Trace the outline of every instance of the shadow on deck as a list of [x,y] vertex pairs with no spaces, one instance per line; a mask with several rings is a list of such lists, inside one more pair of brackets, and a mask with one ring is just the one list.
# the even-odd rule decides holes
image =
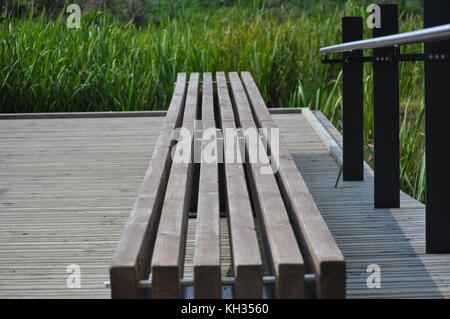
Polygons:
[[[355,298],[441,298],[450,296],[450,255],[425,255],[425,206],[403,193],[401,193],[401,209],[373,209],[373,172],[366,166],[364,182],[344,182],[340,180],[337,189],[335,185],[339,170],[338,165],[306,119],[293,119],[280,115],[277,119],[286,140],[319,208],[347,261],[347,297]],[[381,268],[381,289],[369,289],[366,282],[369,275],[366,268],[374,263]],[[318,119],[337,142],[341,144],[341,136],[321,113],[315,113]],[[301,138],[298,132],[302,132]]]

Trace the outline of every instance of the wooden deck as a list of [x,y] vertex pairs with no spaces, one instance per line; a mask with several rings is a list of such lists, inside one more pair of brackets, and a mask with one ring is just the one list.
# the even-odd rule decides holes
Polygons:
[[[103,288],[103,281],[108,278],[109,264],[135,199],[136,193],[144,175],[160,128],[161,118],[147,117],[143,118],[114,118],[1,120],[0,128],[0,298],[17,297],[44,298],[72,298],[109,297],[109,291]],[[81,268],[81,289],[67,289],[66,284],[66,267],[70,264],[78,264]]]
[[[163,116],[147,116],[144,112],[138,117],[31,119],[0,119],[0,298],[107,298],[111,295],[108,289],[103,288],[103,281],[109,278],[108,270],[115,249],[144,175],[163,121]],[[339,168],[329,149],[339,158],[339,150],[323,137],[324,126],[337,142],[341,143],[341,136],[321,114],[317,114],[316,124],[312,125],[302,113],[283,114],[278,111],[273,116],[316,202],[347,261],[347,297],[356,298],[450,297],[450,255],[426,255],[424,241],[424,206],[403,193],[401,209],[373,209],[373,181],[370,169],[366,168],[364,182],[340,182],[338,188],[334,188]],[[81,289],[66,288],[66,266],[77,263],[81,268]],[[368,264],[378,264],[381,268],[381,289],[368,289],[366,285]],[[227,227],[222,226],[221,254],[229,259]],[[193,250],[188,247],[185,259],[185,276],[192,276]],[[195,222],[189,221],[188,238],[195,238]],[[225,276],[230,270],[230,264],[223,263],[221,271]]]

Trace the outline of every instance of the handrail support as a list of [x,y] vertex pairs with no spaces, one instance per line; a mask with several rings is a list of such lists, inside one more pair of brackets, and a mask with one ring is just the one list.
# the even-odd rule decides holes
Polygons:
[[449,60],[449,53],[434,53],[430,54],[422,53],[415,53],[411,54],[392,54],[386,55],[364,56],[352,56],[344,58],[338,59],[329,59],[327,54],[321,62],[324,64],[340,64],[363,63],[371,63],[378,62],[382,63],[403,62],[441,62]]

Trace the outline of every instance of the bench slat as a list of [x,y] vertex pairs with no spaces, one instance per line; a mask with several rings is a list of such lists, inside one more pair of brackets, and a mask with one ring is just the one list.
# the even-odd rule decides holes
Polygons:
[[[176,153],[181,152],[182,149],[189,152],[189,156],[190,160],[186,163],[173,161],[162,210],[152,261],[152,298],[177,298],[181,297],[181,293],[180,280],[183,274],[183,266],[187,226],[188,209],[190,205],[193,169],[193,143],[194,123],[196,116],[198,101],[198,87],[199,73],[192,73],[190,77],[187,95],[182,127],[190,132],[191,136],[189,141],[179,141],[176,146]],[[181,147],[184,143],[188,147]]]
[[[267,154],[257,151],[264,147],[259,136],[255,139],[245,138],[247,156],[250,162],[247,166],[256,209],[262,225],[268,253],[276,278],[276,298],[304,298],[304,263],[283,201],[277,183],[273,174],[262,172],[263,167],[268,160]],[[229,73],[232,92],[235,103],[238,121],[243,130],[256,129],[250,105],[239,76],[236,72]],[[252,158],[259,154],[260,158]]]
[[[235,298],[261,298],[263,269],[253,216],[251,198],[262,230],[268,261],[276,277],[276,287],[275,296],[279,298],[303,298],[305,268],[302,255],[316,275],[316,293],[319,298],[345,298],[345,261],[317,207],[302,176],[281,137],[278,147],[279,155],[272,158],[279,169],[274,175],[271,171],[267,154],[271,152],[272,144],[267,131],[262,131],[261,136],[256,133],[256,139],[245,137],[247,163],[243,164],[228,160],[225,155],[224,171],[226,198],[235,283]],[[142,298],[142,292],[138,282],[148,277],[151,268],[152,273],[152,298],[181,298],[180,281],[183,275],[188,213],[191,204],[192,180],[194,172],[193,153],[194,148],[199,86],[199,73],[192,73],[187,87],[186,74],[180,73],[177,78],[174,94],[148,168],[123,234],[116,251],[110,271],[111,283],[111,294],[113,298]],[[198,194],[196,242],[194,257],[194,294],[196,298],[221,298],[219,164],[215,163],[206,163],[202,157]],[[277,128],[251,75],[247,72],[241,72],[242,81],[237,72],[230,73],[230,89],[223,72],[216,73],[220,121],[225,138],[227,129],[235,129],[237,125],[244,130],[262,128]],[[203,129],[216,128],[212,74],[203,73],[202,111]],[[174,141],[174,129],[180,126],[192,133],[188,142],[190,161],[186,163],[172,163],[170,153],[175,147],[175,153],[179,152],[185,143]],[[201,150],[215,142],[219,152],[224,152],[220,140],[216,138],[201,141]],[[263,146],[268,141],[268,152]]]
[[[221,299],[221,294],[220,241],[220,219],[219,186],[218,168],[217,159],[213,162],[205,161],[202,155],[200,174],[197,215],[196,236],[194,259],[194,294],[195,298],[204,299]],[[211,73],[203,73],[203,79],[202,102],[202,113],[203,133],[208,129],[215,129],[213,86]],[[211,139],[203,139],[201,149],[204,150],[209,145],[214,144],[216,153],[218,149],[216,136],[212,136]]]
[[[281,137],[280,136],[279,149],[279,160],[275,157],[275,162],[279,169],[279,174],[283,187],[282,193],[287,197],[295,216],[295,220],[299,227],[301,233],[297,234],[304,252],[308,252],[305,257],[311,263],[317,278],[316,290],[319,298],[345,298],[345,265],[344,258],[321,215],[309,190],[291,155]],[[242,71],[241,75],[255,114],[255,118],[259,126],[263,128],[270,128],[277,127],[269,112],[263,99],[250,73]],[[269,138],[268,142],[269,148],[271,143]]]
[[158,224],[161,207],[167,183],[170,167],[170,151],[172,144],[171,137],[173,129],[180,124],[186,91],[186,73],[178,73],[174,94],[171,101],[166,119],[154,150],[151,161],[139,190],[138,195],[115,253],[110,270],[111,290],[111,298],[142,298],[142,291],[139,286],[139,280],[147,277],[150,270],[150,262]]
[[[260,254],[251,204],[246,182],[245,178],[244,167],[240,162],[232,161],[227,161],[227,156],[224,154],[225,163],[224,165],[225,171],[226,197],[232,252],[234,275],[236,277],[235,290],[235,298],[262,298],[263,287],[262,286],[262,262]],[[218,72],[216,76],[221,126],[224,134],[227,129],[236,130],[235,118],[224,72]],[[237,153],[240,148],[236,147],[235,152]]]

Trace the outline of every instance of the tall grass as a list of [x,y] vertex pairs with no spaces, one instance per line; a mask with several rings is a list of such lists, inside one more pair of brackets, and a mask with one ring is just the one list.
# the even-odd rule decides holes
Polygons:
[[[419,63],[404,62],[400,64],[400,140],[401,188],[412,196],[421,201],[425,201],[425,146],[424,123],[424,82],[423,65]],[[301,105],[322,111],[333,123],[342,132],[342,104],[341,85],[342,75],[339,66],[332,71],[332,76],[318,64],[316,71],[317,79],[312,74],[306,81],[314,80],[314,87],[310,87],[309,83],[300,79],[296,90],[289,102],[289,106]],[[364,124],[365,156],[366,160],[370,165],[374,165],[373,142],[373,82],[372,67],[369,63],[364,66]],[[422,16],[416,11],[402,10],[400,17],[400,31],[404,32],[423,28]],[[403,53],[417,53],[423,50],[422,45],[413,45],[401,48]],[[348,5],[346,9],[349,15],[357,15],[364,16],[359,7]],[[370,30],[365,30],[365,38],[371,37]],[[326,64],[327,69],[333,68]],[[351,0],[348,4],[354,4]],[[319,42],[313,45],[319,46]]]
[[301,11],[291,11],[280,8],[269,10],[260,3],[255,7],[233,7],[188,14],[182,12],[175,18],[166,18],[141,30],[131,23],[124,24],[114,17],[98,12],[83,16],[81,29],[66,29],[66,16],[62,15],[55,21],[41,17],[37,19],[30,16],[24,19],[4,20],[0,26],[0,100],[3,112],[29,112],[156,109],[167,107],[176,73],[180,71],[211,71],[250,70],[254,74],[263,94],[272,107],[292,105],[293,95],[300,83],[304,83],[305,96],[310,97],[319,88],[326,94],[329,81],[334,81],[337,68],[320,65],[317,51],[320,46],[339,41],[339,24],[344,7],[361,8],[357,10],[361,14],[365,10],[354,1],[331,5],[326,0]]
[[[269,5],[274,1],[252,0],[241,6],[191,11],[181,6],[176,16],[160,15],[145,27],[139,27],[97,10],[83,16],[81,29],[67,29],[66,24],[67,15],[62,14],[51,21],[43,15],[10,20],[5,17],[0,24],[0,112],[126,111],[164,109],[168,106],[177,72],[184,71],[235,71],[248,70],[252,72],[263,95],[270,107],[308,107],[321,110],[341,130],[341,75],[339,65],[322,65],[317,51],[320,47],[340,42],[340,20],[343,14],[366,16],[364,1],[294,1],[278,6]],[[401,184],[403,190],[424,201],[425,188],[423,116],[423,71],[421,65],[408,62],[400,64],[401,80]],[[373,114],[371,65],[365,65],[365,122],[366,160],[372,162],[373,136],[372,124]],[[400,25],[403,32],[423,27],[419,11],[402,9]],[[419,52],[420,46],[406,47],[407,52]],[[368,29],[365,37],[370,37]]]

